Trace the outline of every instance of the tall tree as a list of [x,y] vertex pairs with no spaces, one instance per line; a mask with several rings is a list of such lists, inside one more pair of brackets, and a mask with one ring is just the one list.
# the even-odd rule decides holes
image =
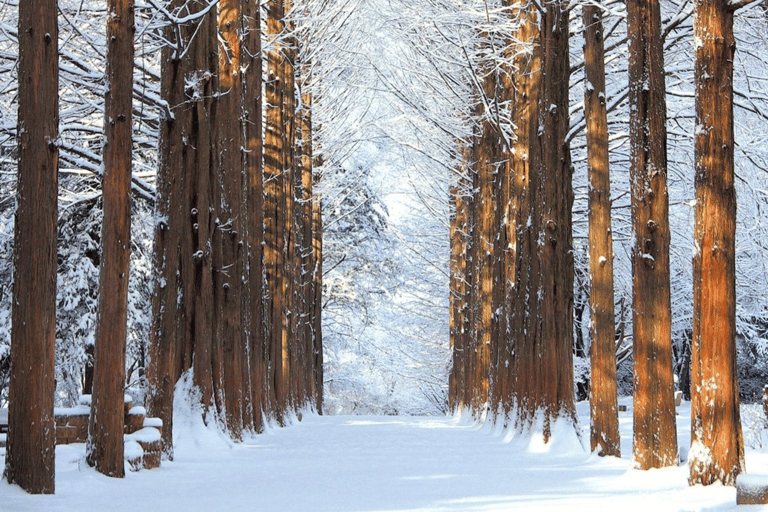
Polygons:
[[133,38],[135,29],[133,3],[129,0],[109,0],[107,8],[107,59],[104,127],[106,138],[103,154],[103,217],[101,241],[102,250],[100,264],[98,313],[96,327],[94,361],[94,378],[87,450],[87,462],[106,476],[124,477],[124,443],[123,439],[124,419],[123,401],[125,376],[125,354],[128,313],[128,291],[130,252],[132,147],[132,106],[134,43]]
[[668,215],[666,132],[666,112],[663,53],[659,0],[627,0],[627,27],[629,43],[630,163],[631,206],[634,241],[632,252],[633,284],[634,434],[634,461],[640,469],[658,468],[678,464],[678,455],[673,390],[669,253],[670,233]]
[[212,213],[215,160],[215,143],[212,115],[218,63],[215,2],[198,0],[188,3],[179,0],[172,3],[168,12],[176,12],[180,6],[187,5],[191,12],[185,21],[170,15],[164,36],[169,43],[162,51],[161,95],[172,108],[160,122],[159,161],[157,184],[154,268],[155,292],[153,296],[150,334],[148,380],[149,412],[164,422],[163,435],[165,455],[173,457],[172,418],[174,386],[184,372],[193,367],[194,384],[200,389],[202,404],[206,410],[224,395],[213,390],[221,390],[222,363],[219,343],[213,343],[217,320],[213,307],[214,236],[218,226]]
[[247,373],[247,364],[245,330],[242,318],[246,278],[245,251],[245,183],[243,173],[243,131],[241,123],[234,121],[242,118],[241,37],[241,0],[220,0],[218,4],[218,100],[216,104],[215,125],[217,148],[214,193],[217,198],[214,203],[218,225],[215,233],[214,247],[220,246],[214,273],[214,311],[218,318],[215,338],[221,341],[225,421],[231,435],[236,439],[241,439],[244,422],[245,377]]
[[527,71],[516,75],[514,80],[521,80],[515,99],[515,108],[520,109],[515,120],[526,140],[517,139],[522,146],[514,151],[524,161],[515,182],[518,216],[515,225],[515,274],[513,311],[509,331],[513,344],[511,392],[515,426],[519,429],[528,429],[541,418],[545,443],[550,439],[553,424],[560,419],[575,422],[572,349],[573,341],[573,265],[571,223],[572,190],[570,149],[566,139],[569,123],[568,109],[569,59],[562,56],[568,56],[568,13],[564,1],[548,1],[539,23],[539,11],[534,4],[526,4],[519,10],[520,22],[516,39],[532,48],[522,68]]
[[693,272],[694,299],[691,365],[691,418],[690,483],[708,485],[718,481],[726,485],[735,485],[737,475],[744,471],[744,445],[739,408],[736,343],[736,200],[734,173],[733,61],[735,50],[733,27],[734,4],[726,0],[696,0],[694,14],[696,114],[695,145],[695,183],[696,191]]
[[591,420],[591,450],[603,455],[620,457],[620,440],[618,418],[615,343],[614,293],[613,288],[613,260],[609,163],[609,145],[606,102],[603,28],[601,7],[591,4],[583,4],[585,78],[588,84],[585,91],[585,110],[588,163],[589,195],[589,262],[591,282],[590,304],[592,337],[590,350],[591,372],[590,404]]
[[9,483],[16,483],[28,492],[36,494],[52,494],[55,489],[54,473],[55,435],[53,411],[57,250],[57,223],[58,121],[58,33],[56,0],[30,0],[19,3],[18,120],[18,178],[14,241],[14,277],[13,290],[11,364],[9,388],[9,431],[4,475]]
[[244,143],[243,162],[246,184],[245,189],[247,206],[245,210],[247,237],[247,266],[248,278],[247,299],[243,301],[243,317],[247,324],[247,340],[249,371],[251,421],[255,432],[263,429],[263,414],[268,404],[267,393],[266,367],[268,360],[265,339],[263,298],[264,294],[263,263],[263,242],[264,206],[262,168],[263,149],[262,144],[262,84],[261,7],[259,1],[249,0],[241,4],[243,38],[241,60],[243,70],[242,81],[243,110],[242,114]]

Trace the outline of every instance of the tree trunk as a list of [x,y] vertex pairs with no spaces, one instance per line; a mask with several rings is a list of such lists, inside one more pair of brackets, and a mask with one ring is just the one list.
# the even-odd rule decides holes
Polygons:
[[630,171],[634,244],[632,251],[633,273],[634,435],[634,461],[639,469],[658,468],[678,464],[672,364],[669,247],[670,232],[668,218],[665,91],[663,55],[659,0],[628,0],[627,5],[627,30],[629,35]]
[[130,251],[132,152],[132,96],[134,43],[133,39],[135,30],[133,5],[130,0],[110,0],[108,4],[107,29],[107,84],[104,126],[106,142],[103,152],[104,173],[103,178],[103,218],[101,240],[102,249],[99,279],[99,296],[94,358],[94,383],[89,424],[87,451],[87,462],[106,476],[124,477],[124,413],[125,353],[127,330]]
[[[152,304],[152,325],[150,331],[150,364],[147,372],[149,413],[163,420],[164,451],[169,458],[173,457],[172,432],[173,394],[175,384],[184,372],[193,367],[193,381],[201,392],[201,403],[206,410],[220,398],[222,363],[219,345],[213,342],[218,325],[213,306],[214,265],[220,261],[216,216],[211,214],[215,202],[213,195],[216,141],[214,137],[212,113],[218,73],[216,11],[212,10],[193,24],[166,27],[165,38],[172,43],[163,49],[161,87],[161,96],[173,110],[160,122],[159,162],[157,184],[154,263],[155,289]],[[189,4],[193,14],[209,6],[206,2],[199,0]],[[179,0],[171,8],[185,3]],[[182,40],[177,40],[177,28]]]
[[[290,343],[291,339],[291,325],[290,310],[292,299],[291,279],[293,275],[291,264],[292,248],[291,229],[293,225],[293,134],[293,62],[288,59],[293,53],[279,44],[274,44],[267,53],[266,112],[264,151],[265,233],[266,296],[267,333],[269,346],[271,398],[275,404],[272,410],[278,422],[282,423],[291,403]],[[267,35],[271,38],[283,37],[286,25],[285,15],[289,7],[279,0],[270,0],[267,4]]]
[[[312,221],[313,227],[312,246],[314,267],[313,272],[312,317],[313,341],[313,354],[315,375],[315,408],[318,414],[323,414],[324,384],[322,322],[322,302],[323,252],[322,235],[323,231],[322,220],[322,208],[321,199],[317,194],[313,194],[312,209]],[[314,190],[319,180],[319,175],[316,171],[313,175]]]
[[19,3],[18,120],[19,149],[17,203],[14,239],[14,271],[12,319],[11,369],[9,387],[9,430],[5,462],[5,478],[33,494],[53,494],[55,486],[55,435],[53,411],[54,387],[56,273],[57,269],[57,243],[58,101],[58,43],[57,4],[55,0],[26,0]]
[[547,1],[540,23],[535,23],[539,12],[531,5],[520,15],[525,16],[518,38],[522,43],[533,43],[533,58],[527,68],[533,70],[525,79],[537,92],[528,98],[518,96],[518,101],[537,99],[536,108],[526,119],[525,123],[538,122],[529,132],[528,163],[528,183],[519,183],[519,212],[528,216],[517,223],[516,245],[515,322],[511,331],[516,338],[514,342],[513,383],[514,422],[518,429],[526,430],[541,418],[544,442],[550,441],[552,424],[560,418],[575,423],[575,412],[573,388],[573,271],[571,207],[573,199],[570,149],[567,143],[569,67],[568,50],[568,13],[562,1]]
[[264,192],[262,169],[262,66],[261,43],[261,11],[259,1],[247,0],[242,5],[243,42],[242,63],[244,70],[242,76],[244,143],[243,162],[246,181],[246,227],[247,231],[248,299],[244,303],[243,316],[248,326],[249,378],[253,429],[258,432],[262,430],[264,425],[263,413],[268,404],[267,397],[266,365],[268,360],[266,351],[263,301],[264,291],[263,268]]
[[694,297],[691,372],[691,416],[690,484],[708,485],[718,481],[725,485],[735,485],[737,475],[744,471],[744,447],[739,408],[736,343],[735,239],[736,235],[736,196],[734,184],[733,63],[735,48],[733,29],[733,11],[727,0],[697,0],[694,11],[696,111],[695,152],[696,173],[695,177],[696,195],[693,270]]
[[605,87],[604,49],[602,16],[600,7],[591,4],[583,5],[585,78],[587,82],[585,97],[585,109],[589,182],[589,258],[591,285],[590,302],[592,339],[590,352],[591,366],[590,408],[591,416],[591,450],[603,455],[620,457],[620,441],[617,400],[613,274],[613,262],[609,162],[609,149]]
[[214,271],[214,310],[219,317],[217,337],[221,342],[224,393],[225,421],[231,436],[235,439],[242,439],[244,409],[246,357],[245,326],[242,319],[242,304],[246,279],[244,234],[245,207],[242,148],[244,147],[242,125],[234,120],[242,118],[241,37],[241,0],[220,0],[218,6],[218,40],[219,98],[216,104],[217,176],[216,188],[222,199],[215,202],[216,214],[220,222],[219,229],[222,256],[221,267]]
[[[451,267],[450,280],[450,340],[452,352],[452,367],[449,379],[449,409],[453,412],[460,412],[470,405],[466,400],[469,339],[469,319],[468,315],[470,292],[468,268],[470,264],[468,260],[470,233],[469,217],[471,205],[471,190],[466,178],[467,169],[462,169],[462,176],[457,186],[452,187],[450,196],[452,204],[451,225]],[[465,164],[469,164],[465,158]]]

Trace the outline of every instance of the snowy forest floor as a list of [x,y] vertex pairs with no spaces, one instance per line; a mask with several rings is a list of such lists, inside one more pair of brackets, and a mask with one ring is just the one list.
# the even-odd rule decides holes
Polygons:
[[[556,442],[550,447],[508,439],[502,434],[455,417],[309,416],[289,427],[273,429],[234,445],[215,429],[205,428],[195,415],[175,413],[176,458],[158,469],[127,474],[124,480],[106,478],[84,464],[84,444],[56,447],[56,496],[30,496],[17,487],[0,481],[0,510],[4,512],[35,511],[251,511],[322,511],[337,512],[370,511],[446,512],[582,510],[720,511],[736,509],[736,489],[715,485],[707,488],[687,486],[687,466],[642,472],[630,468],[632,415],[631,400],[627,398],[628,411],[620,413],[623,459],[602,459],[583,450],[574,436],[562,431],[556,432]],[[678,408],[678,433],[682,456],[686,456],[690,439],[689,402]],[[768,450],[747,450],[747,472],[759,473],[768,471]],[[579,403],[578,408],[584,441],[588,445],[589,403]],[[0,463],[4,463],[4,449],[0,449]]]

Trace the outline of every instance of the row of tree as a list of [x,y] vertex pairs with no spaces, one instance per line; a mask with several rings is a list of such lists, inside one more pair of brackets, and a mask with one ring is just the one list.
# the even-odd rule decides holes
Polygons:
[[[486,57],[478,86],[475,131],[466,148],[462,176],[453,192],[451,272],[451,338],[454,364],[450,379],[450,399],[453,409],[469,409],[477,417],[489,416],[523,433],[538,426],[548,442],[555,421],[574,422],[573,365],[574,259],[572,237],[573,184],[569,143],[569,23],[568,4],[557,0],[545,3],[541,13],[534,3],[503,0],[495,11],[497,31],[480,34]],[[694,9],[696,107],[694,301],[691,377],[692,417],[691,483],[733,483],[744,467],[744,449],[740,423],[736,359],[734,131],[733,126],[733,13],[748,3],[700,0]],[[628,80],[633,297],[634,421],[633,459],[639,468],[648,469],[678,464],[672,356],[667,169],[667,126],[662,23],[659,2],[627,1]],[[586,81],[584,104],[588,161],[590,310],[591,314],[591,447],[603,455],[620,455],[617,400],[613,262],[604,36],[601,5],[586,5],[582,7],[585,46],[583,67]]]
[[[199,391],[205,421],[219,423],[237,440],[247,431],[259,432],[267,421],[283,422],[304,409],[322,410],[321,266],[321,207],[313,192],[311,95],[305,87],[311,65],[298,57],[300,31],[292,24],[290,2],[266,1],[266,31],[262,30],[262,4],[245,0],[177,1],[153,6],[153,16],[163,19],[160,100],[164,110],[159,127],[152,317],[147,374],[149,413],[163,420],[164,452],[172,458],[172,420],[175,384],[187,373]],[[54,492],[54,444],[53,407],[57,253],[56,249],[59,97],[58,80],[59,61],[56,0],[19,2],[18,206],[15,225],[13,315],[9,393],[9,430],[5,477],[32,493]],[[93,369],[93,392],[87,458],[99,471],[112,476],[123,476],[123,412],[129,263],[133,146],[135,4],[126,0],[110,0],[104,19],[107,26],[101,240],[99,298]]]

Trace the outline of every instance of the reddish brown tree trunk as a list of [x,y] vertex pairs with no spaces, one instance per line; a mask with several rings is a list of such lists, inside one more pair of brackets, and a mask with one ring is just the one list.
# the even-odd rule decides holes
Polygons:
[[667,164],[666,145],[666,111],[663,55],[659,0],[627,0],[627,29],[629,34],[630,172],[634,242],[632,253],[633,272],[634,420],[634,461],[639,469],[658,468],[678,464],[678,457],[673,390],[669,253],[668,197],[666,183]]
[[92,398],[87,451],[87,462],[105,475],[122,478],[124,474],[124,406],[125,358],[130,252],[132,145],[132,97],[134,42],[133,38],[135,29],[133,5],[130,0],[109,0],[107,10],[107,84],[104,125],[106,142],[103,153],[104,172],[103,181],[103,217],[101,243],[102,248],[99,285],[99,301],[95,340],[94,367],[94,386]]
[[603,455],[620,457],[620,440],[617,401],[613,275],[613,262],[609,162],[609,147],[606,104],[603,29],[601,10],[597,5],[583,5],[585,78],[587,82],[585,97],[585,109],[589,183],[589,258],[591,285],[590,302],[592,339],[590,352],[591,366],[590,406],[591,418],[591,450]]
[[519,210],[529,218],[519,224],[517,239],[515,322],[513,333],[516,337],[514,349],[513,389],[516,415],[514,422],[518,429],[528,429],[536,420],[543,419],[543,435],[545,443],[550,439],[552,424],[559,419],[575,422],[572,351],[573,341],[573,267],[571,223],[572,190],[570,150],[567,143],[569,66],[568,53],[568,13],[562,1],[546,2],[546,9],[538,25],[533,5],[525,13],[526,19],[521,28],[521,41],[534,43],[531,86],[538,88],[536,110],[530,114],[538,120],[536,131],[531,130],[531,145],[528,151],[529,167],[528,183],[520,183]]
[[[201,403],[207,410],[221,396],[216,390],[221,389],[222,359],[218,344],[213,342],[213,333],[217,332],[218,319],[214,313],[213,269],[221,260],[216,221],[211,209],[215,203],[213,191],[216,141],[214,137],[212,113],[218,69],[216,11],[212,10],[195,23],[166,29],[165,38],[173,44],[163,49],[161,94],[173,110],[161,120],[157,185],[154,269],[155,278],[150,335],[150,364],[147,372],[149,413],[163,420],[164,451],[170,459],[173,455],[172,438],[173,388],[183,372],[193,367],[194,382],[201,392]],[[190,5],[193,13],[209,6],[206,2],[197,1]],[[177,42],[177,33],[183,39]]]
[[249,0],[242,3],[243,47],[242,61],[243,67],[243,84],[244,164],[246,182],[248,274],[248,299],[244,303],[244,316],[248,326],[249,379],[253,428],[257,432],[263,429],[263,414],[268,403],[266,372],[267,357],[265,339],[264,312],[262,299],[264,295],[263,266],[263,250],[264,208],[262,166],[262,66],[261,43],[261,15],[260,2]]
[[28,492],[36,494],[53,494],[55,486],[55,433],[53,416],[57,250],[56,242],[58,147],[58,42],[57,5],[55,0],[27,0],[19,2],[18,121],[19,150],[17,204],[14,239],[14,273],[12,319],[11,369],[9,387],[9,430],[5,462],[5,477],[9,483],[16,483]]
[[217,172],[216,188],[221,198],[215,205],[220,223],[218,227],[221,239],[221,267],[216,269],[214,283],[215,312],[219,316],[217,337],[221,344],[222,356],[225,420],[230,433],[235,440],[242,437],[244,411],[246,359],[245,327],[242,317],[242,303],[244,299],[245,275],[245,208],[242,147],[244,147],[242,125],[237,122],[242,116],[241,41],[241,0],[220,0],[218,6],[218,40],[219,98],[216,104]]
[[733,11],[727,0],[697,0],[694,10],[696,111],[695,151],[696,173],[696,195],[693,270],[694,301],[691,370],[691,418],[690,483],[708,485],[718,481],[726,485],[735,485],[737,475],[744,471],[744,446],[739,408],[736,343],[736,296],[735,279],[736,196],[734,184],[733,63],[735,48],[733,29]]

